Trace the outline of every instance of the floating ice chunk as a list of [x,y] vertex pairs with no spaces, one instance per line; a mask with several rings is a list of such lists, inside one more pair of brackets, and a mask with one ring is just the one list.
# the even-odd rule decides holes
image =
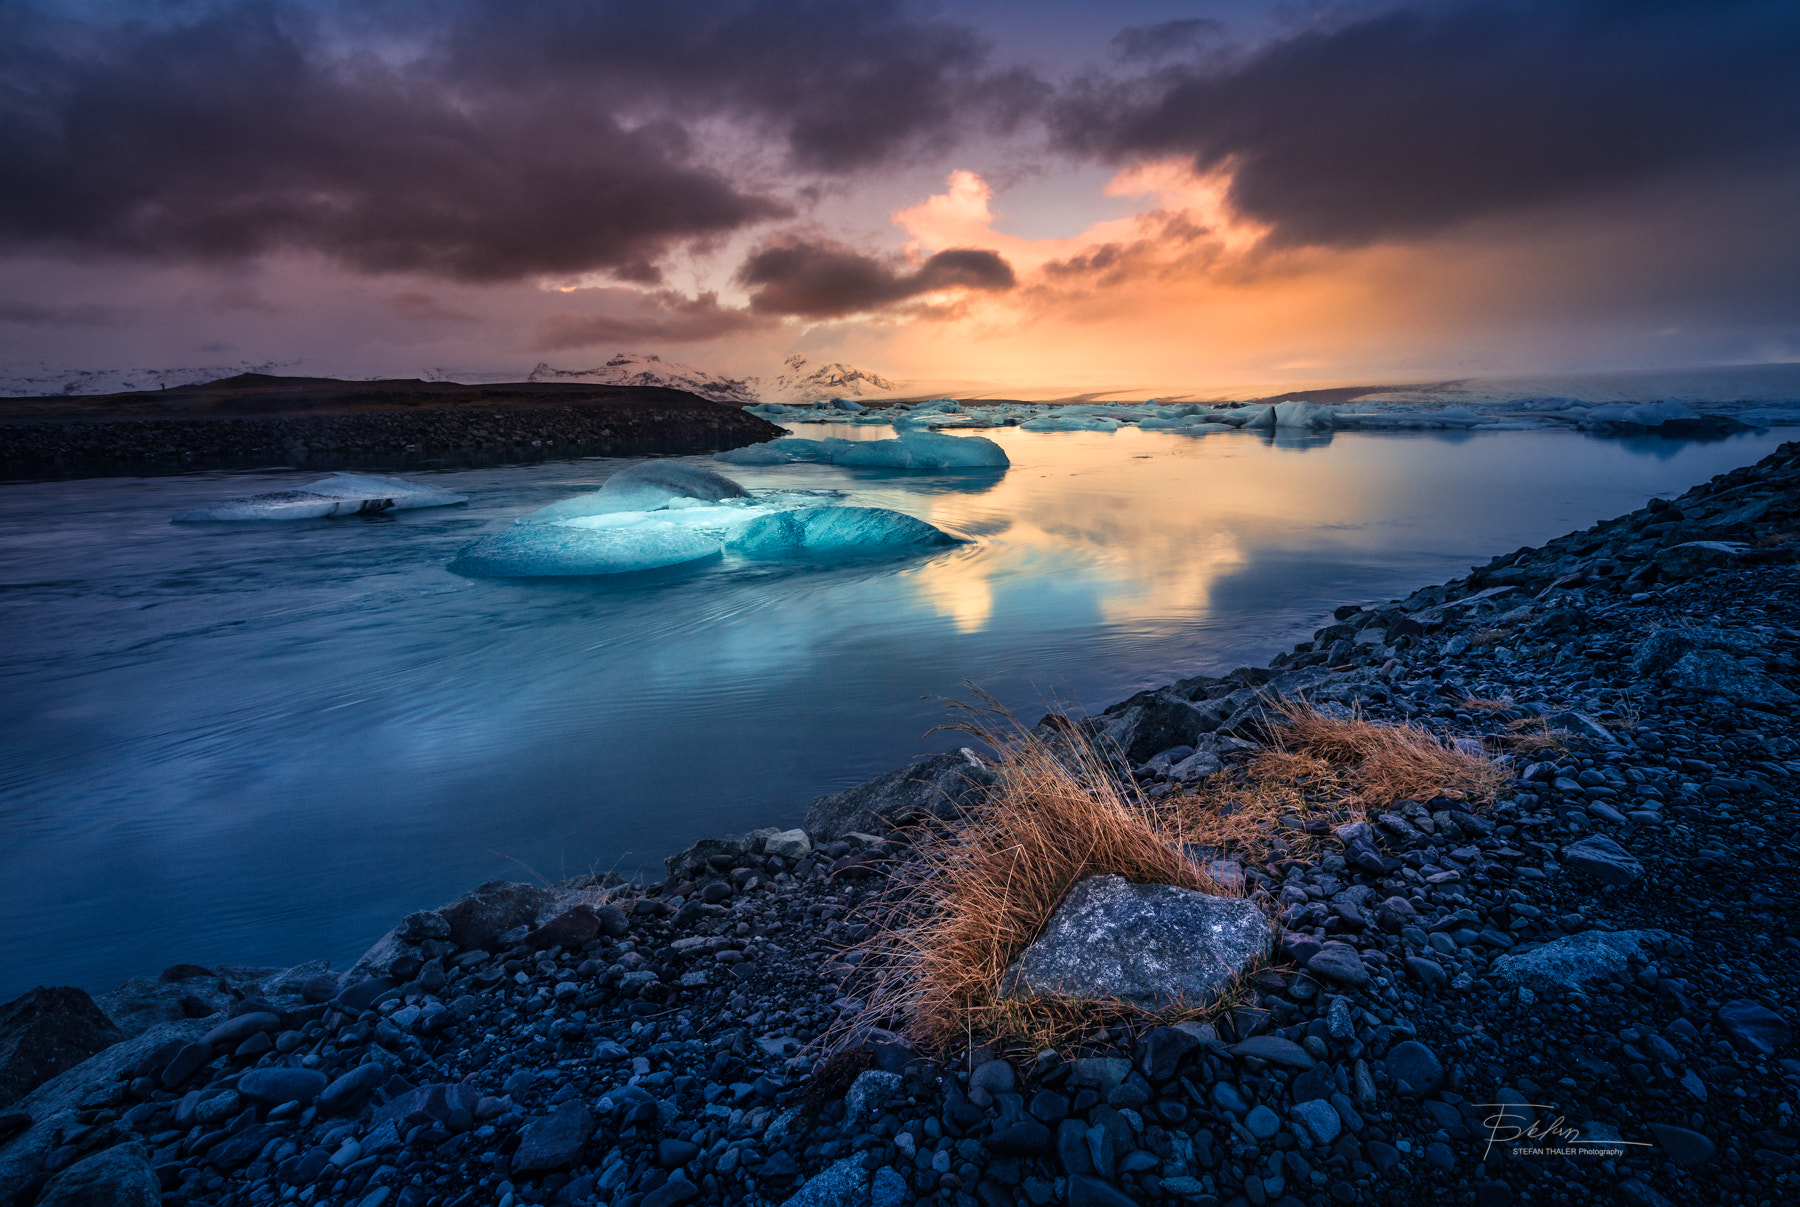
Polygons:
[[973,436],[952,436],[926,432],[906,432],[892,440],[845,442],[843,447],[834,451],[833,464],[840,466],[923,470],[950,469],[1005,469],[1011,464],[1008,456],[999,445],[983,437]]
[[1040,432],[1059,432],[1080,431],[1115,432],[1121,425],[1119,419],[1080,414],[1049,414],[1025,421],[1018,425],[1021,430]]
[[568,523],[523,524],[479,539],[464,547],[450,565],[452,571],[475,577],[549,577],[617,575],[687,563],[718,555],[723,544],[720,535],[669,522],[641,522],[619,527],[597,528]]
[[1800,407],[1758,407],[1739,413],[1738,418],[1747,425],[1762,428],[1800,425]]
[[338,473],[298,489],[279,491],[232,500],[175,515],[173,522],[244,521],[290,520],[361,514],[452,505],[467,501],[463,496],[395,477]]
[[1298,429],[1329,430],[1338,426],[1334,410],[1302,400],[1285,400],[1273,405],[1252,409],[1240,426],[1246,429]]
[[1392,430],[1446,430],[1467,429],[1491,423],[1488,418],[1460,406],[1453,406],[1434,411],[1339,412],[1338,426],[1365,429]]
[[1678,401],[1641,404],[1612,403],[1591,408],[1579,423],[1585,429],[1631,430],[1660,428],[1666,424],[1692,423],[1702,418],[1700,413]]
[[749,498],[748,493],[738,483],[709,469],[671,461],[648,461],[635,464],[613,474],[598,491],[562,500],[521,517],[521,524],[553,523],[583,516],[617,512],[648,511],[667,506],[673,499],[684,498],[714,501],[731,498]]
[[1138,426],[1143,430],[1164,431],[1175,434],[1196,436],[1238,430],[1233,425],[1195,416],[1170,419],[1151,418],[1141,421]]
[[817,440],[795,437],[784,437],[762,444],[748,446],[715,454],[714,460],[728,464],[741,465],[776,465],[797,462],[811,462],[830,463],[837,448],[841,446],[848,446],[854,442],[836,438]]
[[841,412],[860,413],[866,410],[863,405],[852,400],[844,398],[831,398],[829,405],[834,409]]
[[726,546],[732,553],[754,560],[776,560],[810,555],[897,555],[964,542],[928,523],[896,511],[863,507],[828,506],[779,512],[754,519],[732,532]]

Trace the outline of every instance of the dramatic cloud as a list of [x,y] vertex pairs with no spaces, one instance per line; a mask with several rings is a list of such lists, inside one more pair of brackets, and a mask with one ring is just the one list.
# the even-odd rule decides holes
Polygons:
[[758,313],[826,318],[878,310],[921,295],[950,290],[1007,291],[1016,285],[1013,269],[999,254],[986,249],[953,248],[938,252],[914,267],[868,255],[833,242],[793,240],[768,245],[753,253],[739,270],[738,280],[751,290],[751,308]]
[[636,295],[627,300],[635,305],[631,313],[568,312],[550,316],[543,324],[536,347],[543,351],[566,350],[599,345],[637,345],[702,341],[773,325],[774,319],[719,305],[716,293],[705,292],[692,299],[670,291],[660,291],[650,296]]
[[1232,173],[1231,201],[1245,216],[1271,224],[1278,242],[1344,245],[1430,233],[1461,221],[1646,185],[1683,173],[1800,165],[1800,8],[1778,0],[1445,0],[1305,29],[1219,66],[1165,69],[1132,84],[1094,79],[1062,105],[1057,125],[1062,146],[1121,159],[1186,153],[1199,171]]
[[986,49],[970,32],[883,3],[722,0],[652,5],[551,0],[343,5],[221,0],[83,22],[14,4],[0,19],[0,245],[220,262],[286,248],[323,253],[361,271],[413,271],[475,282],[597,271],[651,285],[660,279],[656,261],[681,243],[721,236],[791,211],[769,188],[711,166],[692,129],[715,120],[777,138],[776,157],[813,171],[843,172],[946,143],[989,119],[1005,127],[1037,93],[1028,75],[984,72]]

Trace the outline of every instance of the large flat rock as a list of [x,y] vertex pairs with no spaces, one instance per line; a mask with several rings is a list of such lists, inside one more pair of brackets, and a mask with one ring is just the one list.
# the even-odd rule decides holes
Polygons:
[[1253,961],[1268,954],[1273,943],[1269,920],[1254,903],[1163,884],[1133,884],[1114,874],[1081,880],[1053,914],[1043,934],[1008,971],[1003,989],[1007,996],[1022,999],[1049,996],[1098,1001],[1120,1000],[1148,1009],[1206,1000],[1225,988]]
[[845,791],[815,798],[808,807],[804,829],[816,841],[828,841],[853,832],[880,834],[892,828],[929,817],[949,820],[977,800],[998,779],[993,769],[965,751],[938,755],[887,773]]

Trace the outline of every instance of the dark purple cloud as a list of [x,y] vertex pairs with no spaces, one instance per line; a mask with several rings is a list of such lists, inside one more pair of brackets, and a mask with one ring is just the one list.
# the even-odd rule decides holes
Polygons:
[[1028,76],[986,70],[987,49],[971,32],[885,2],[722,0],[657,3],[532,0],[305,5],[295,0],[220,0],[180,6],[119,8],[117,19],[81,21],[15,3],[0,10],[0,246],[222,262],[281,248],[318,251],[363,271],[410,270],[474,282],[600,270],[645,285],[660,280],[657,263],[673,246],[718,237],[792,211],[770,188],[709,165],[688,134],[695,120],[722,119],[765,140],[792,165],[814,173],[850,171],[944,145],[976,126],[1013,123],[1037,87]]
[[1009,263],[993,251],[977,249],[949,249],[936,253],[915,268],[894,260],[869,255],[835,242],[792,239],[769,244],[751,254],[737,272],[739,282],[751,290],[751,310],[761,314],[828,318],[881,309],[927,293],[953,289],[995,292],[1013,289],[1017,281]]
[[1144,156],[1185,155],[1202,170],[1231,169],[1233,203],[1289,243],[1352,245],[1429,233],[1469,219],[1636,189],[1679,175],[1743,173],[1800,166],[1800,6],[1777,0],[1446,0],[1415,4],[1316,25],[1220,63],[1161,70],[1134,82],[1095,78],[1064,97],[1055,123],[1062,147],[1122,161]]
[[630,313],[567,312],[550,316],[542,325],[535,347],[544,351],[568,350],[599,345],[702,341],[774,325],[774,319],[744,310],[720,306],[715,292],[703,292],[692,299],[671,291],[659,291],[647,298],[637,299],[638,309]]

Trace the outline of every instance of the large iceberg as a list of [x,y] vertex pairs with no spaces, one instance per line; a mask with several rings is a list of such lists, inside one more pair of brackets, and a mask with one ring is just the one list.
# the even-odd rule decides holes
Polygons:
[[820,440],[796,437],[784,437],[768,442],[715,453],[715,460],[726,464],[760,466],[805,462],[830,463],[839,447],[849,447],[853,442],[839,438]]
[[1272,405],[1256,409],[1241,424],[1246,429],[1302,429],[1329,430],[1337,426],[1335,413],[1331,409],[1302,400],[1286,400]]
[[1007,468],[1011,463],[1002,447],[983,437],[942,435],[930,432],[903,431],[896,439],[868,441],[852,441],[835,438],[818,440],[790,437],[716,454],[715,460],[736,465],[774,465],[801,462],[816,462],[848,467],[918,470]]
[[462,549],[449,566],[452,571],[475,577],[541,577],[614,575],[662,568],[701,560],[721,554],[722,541],[718,535],[667,521],[635,523],[618,527],[591,527],[573,523],[550,523],[521,525],[478,539]]
[[346,473],[337,473],[298,489],[278,491],[232,500],[176,514],[172,522],[247,521],[269,521],[374,514],[390,511],[444,506],[464,503],[465,497],[395,477]]
[[727,499],[748,499],[750,494],[736,482],[710,469],[672,461],[645,461],[614,473],[599,490],[553,503],[521,518],[520,523],[531,524],[554,523],[584,516],[623,512],[651,511],[668,506],[673,500],[688,499],[715,502]]
[[754,519],[732,531],[726,547],[731,553],[754,560],[777,560],[812,555],[895,555],[964,542],[926,522],[893,510],[848,506],[827,506],[779,512]]
[[906,432],[892,440],[846,442],[846,447],[834,453],[833,464],[843,466],[922,470],[951,469],[1006,469],[1011,463],[1004,450],[992,440],[976,436],[951,436],[928,432]]

